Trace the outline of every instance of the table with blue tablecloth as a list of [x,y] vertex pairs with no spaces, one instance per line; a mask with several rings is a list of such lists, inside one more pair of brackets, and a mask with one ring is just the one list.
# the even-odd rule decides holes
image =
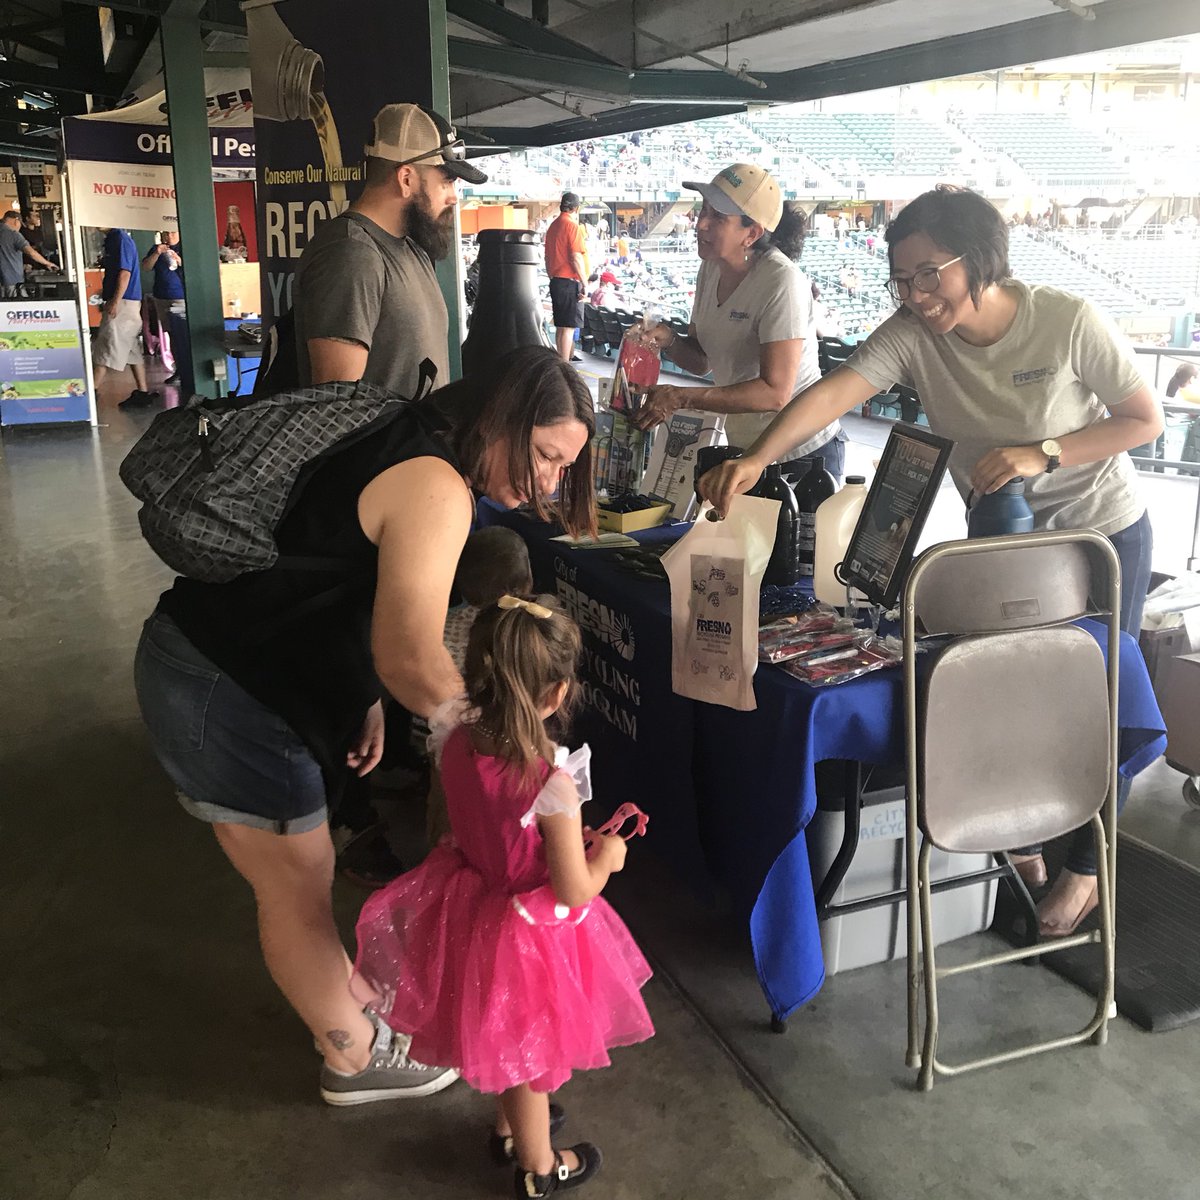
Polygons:
[[[583,630],[585,706],[576,723],[578,735],[592,744],[597,811],[631,799],[651,815],[650,832],[655,851],[702,892],[718,886],[748,918],[757,973],[773,1014],[781,1020],[816,994],[824,980],[824,964],[804,829],[817,807],[815,764],[833,758],[886,766],[904,764],[902,673],[893,667],[833,687],[813,688],[776,667],[760,665],[754,680],[758,709],[745,713],[676,696],[671,689],[670,598],[667,582],[644,579],[618,565],[610,551],[573,549],[550,539],[555,531],[521,515],[486,509],[481,519],[517,528],[528,544],[538,588],[556,595]],[[1166,732],[1135,640],[1122,634],[1118,715],[1120,772],[1131,778],[1164,753]],[[676,539],[689,527],[678,525],[635,535],[641,543]],[[1088,623],[1104,647],[1103,626]]]

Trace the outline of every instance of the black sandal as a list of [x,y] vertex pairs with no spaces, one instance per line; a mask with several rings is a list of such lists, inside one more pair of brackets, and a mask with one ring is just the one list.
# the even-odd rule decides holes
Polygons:
[[565,1166],[560,1152],[555,1151],[555,1170],[548,1174],[542,1175],[516,1167],[514,1174],[514,1193],[518,1200],[540,1200],[557,1192],[581,1186],[598,1173],[602,1164],[602,1154],[597,1147],[589,1143],[580,1143],[570,1148],[579,1160],[579,1165],[573,1172]]
[[[511,1134],[503,1136],[493,1128],[490,1133],[488,1143],[489,1155],[496,1166],[511,1166],[515,1161],[514,1139]],[[562,1128],[566,1120],[565,1109],[552,1100],[549,1104],[549,1130],[552,1137]]]

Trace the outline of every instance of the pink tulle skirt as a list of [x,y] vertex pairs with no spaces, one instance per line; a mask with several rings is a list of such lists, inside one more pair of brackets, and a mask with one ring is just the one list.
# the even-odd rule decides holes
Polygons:
[[555,1091],[575,1070],[608,1066],[610,1049],[652,1037],[653,1027],[639,991],[652,972],[622,921],[602,898],[560,920],[555,918],[551,894],[543,888],[518,906],[508,892],[490,887],[452,846],[438,846],[419,868],[401,877],[368,899],[358,921],[354,992],[398,1031],[412,1034],[411,1057],[425,1064],[454,1067],[478,1091],[496,1093],[526,1082],[539,1091]]

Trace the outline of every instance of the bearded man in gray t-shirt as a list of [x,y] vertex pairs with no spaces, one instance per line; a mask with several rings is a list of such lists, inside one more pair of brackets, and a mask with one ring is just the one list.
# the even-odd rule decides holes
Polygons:
[[393,104],[376,114],[374,143],[366,147],[366,186],[347,212],[325,224],[306,247],[297,271],[295,313],[298,366],[302,385],[362,379],[402,396],[415,395],[422,360],[431,359],[436,369],[435,387],[448,382],[448,315],[433,265],[453,249],[457,179],[479,184],[488,177],[465,161],[463,145],[450,125],[437,114],[412,104]]

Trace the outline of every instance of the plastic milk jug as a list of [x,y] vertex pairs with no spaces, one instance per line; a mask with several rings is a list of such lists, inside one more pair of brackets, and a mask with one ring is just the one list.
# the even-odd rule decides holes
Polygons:
[[818,600],[836,606],[845,606],[847,601],[847,587],[837,579],[835,568],[842,562],[868,494],[864,475],[851,475],[846,477],[845,486],[835,494],[822,502],[815,512],[815,548],[813,582],[814,594]]
[[813,456],[811,468],[796,484],[794,490],[799,506],[800,546],[800,575],[807,578],[813,576],[815,557],[815,515],[820,506],[837,493],[837,485],[832,475],[825,470],[823,456]]

